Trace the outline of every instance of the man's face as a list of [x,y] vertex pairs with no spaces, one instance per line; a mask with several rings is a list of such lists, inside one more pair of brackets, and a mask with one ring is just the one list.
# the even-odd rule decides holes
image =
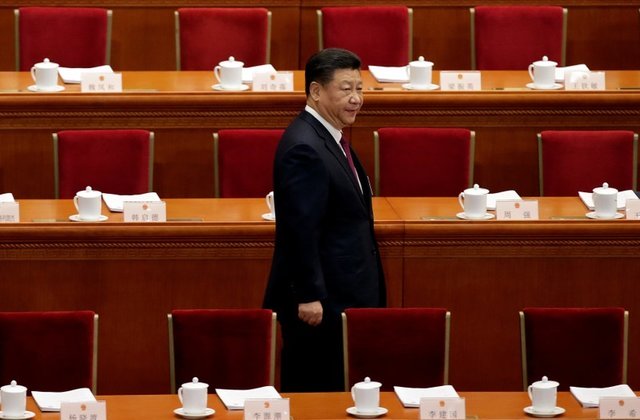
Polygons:
[[341,129],[355,122],[356,115],[363,103],[362,80],[359,70],[351,69],[339,69],[334,72],[333,80],[324,86],[322,86],[318,83],[312,82],[310,86],[310,101],[313,102],[313,107],[318,111],[321,116],[337,129]]

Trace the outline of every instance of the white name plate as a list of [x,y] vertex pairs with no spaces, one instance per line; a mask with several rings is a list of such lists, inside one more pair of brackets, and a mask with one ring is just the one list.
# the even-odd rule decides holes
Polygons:
[[465,399],[463,398],[450,397],[444,398],[424,397],[420,399],[420,420],[442,419],[455,420],[459,419],[463,420],[466,418]]
[[16,223],[20,222],[19,213],[19,202],[0,202],[0,223]]
[[275,73],[260,73],[254,74],[252,88],[253,91],[264,91],[287,92],[293,91],[293,72],[277,72]]
[[145,223],[166,222],[166,202],[162,201],[158,202],[123,202],[123,210],[124,222]]
[[627,199],[626,202],[626,218],[630,220],[640,220],[640,199]]
[[122,92],[122,73],[81,73],[81,92],[98,93],[117,93]]
[[605,72],[601,71],[595,72],[570,72],[565,75],[565,90],[605,90],[606,86],[605,81]]
[[288,397],[281,399],[246,399],[244,405],[244,420],[289,420],[290,416],[290,405]]
[[634,397],[601,397],[599,400],[599,419],[627,419],[638,418],[640,415],[640,398]]
[[63,420],[107,420],[106,411],[106,401],[92,401],[90,402],[61,402],[60,419]]
[[499,220],[515,221],[530,220],[539,220],[538,205],[538,201],[532,200],[500,200],[496,202],[496,219]]
[[481,71],[467,71],[463,72],[447,71],[440,71],[440,80],[441,90],[446,91],[477,91],[481,90]]

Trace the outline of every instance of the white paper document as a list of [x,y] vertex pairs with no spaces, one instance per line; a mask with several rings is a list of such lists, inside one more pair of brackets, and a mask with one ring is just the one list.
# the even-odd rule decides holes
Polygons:
[[273,386],[266,386],[258,388],[243,390],[222,389],[216,388],[216,393],[222,401],[228,410],[240,410],[244,409],[244,403],[246,399],[277,399],[282,398]]
[[260,65],[251,67],[243,68],[242,71],[242,83],[252,83],[254,74],[263,73],[275,73],[276,69],[270,64]]
[[394,386],[394,390],[404,407],[420,407],[420,399],[424,397],[444,398],[453,397],[459,397],[452,385],[444,385],[443,386],[439,386],[427,388],[415,388]]
[[387,82],[394,83],[402,83],[409,82],[408,66],[397,67],[393,67],[377,66],[369,65],[369,70],[376,80],[381,83]]
[[599,407],[599,397],[635,397],[635,394],[627,384],[623,384],[605,388],[587,388],[570,386],[570,391],[575,398],[580,402],[583,407]]
[[77,68],[59,67],[58,72],[60,76],[64,83],[81,83],[81,77],[83,73],[113,73],[113,69],[108,65],[101,66],[89,68]]
[[[619,191],[617,195],[617,209],[621,210],[625,209],[627,199],[638,199],[638,197],[633,190],[626,190],[622,191]],[[578,192],[579,196],[585,205],[589,210],[595,210],[593,199],[593,194],[586,192]]]
[[73,390],[62,392],[48,392],[32,391],[31,393],[41,412],[54,411],[60,411],[62,401],[63,402],[85,402],[89,401],[93,402],[97,401],[89,388],[79,388]]
[[124,208],[124,201],[133,202],[161,202],[160,198],[157,193],[153,192],[148,193],[132,195],[123,195],[104,193],[102,195],[104,201],[110,211],[115,212],[123,212]]
[[5,194],[0,194],[0,202],[15,202],[14,195],[13,197],[12,193],[3,193]]
[[575,65],[563,67],[557,67],[555,71],[555,82],[565,82],[565,74],[577,71],[582,72],[589,72],[588,67],[584,64]]
[[487,210],[496,210],[496,202],[500,200],[520,200],[521,198],[517,192],[513,190],[509,190],[496,193],[491,193],[487,195]]

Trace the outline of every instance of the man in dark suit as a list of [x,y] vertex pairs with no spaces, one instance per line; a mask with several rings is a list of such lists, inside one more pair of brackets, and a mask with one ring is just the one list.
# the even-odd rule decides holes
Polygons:
[[340,49],[325,49],[311,57],[305,66],[305,88],[308,101],[305,109],[287,128],[279,144],[274,161],[274,189],[276,221],[276,240],[272,267],[264,304],[278,313],[283,339],[281,382],[281,391],[335,391],[344,389],[341,325],[341,311],[351,307],[380,307],[385,305],[386,295],[382,268],[374,233],[370,182],[356,155],[342,137],[341,129],[354,123],[356,115],[363,103],[362,83],[359,58],[351,52]]

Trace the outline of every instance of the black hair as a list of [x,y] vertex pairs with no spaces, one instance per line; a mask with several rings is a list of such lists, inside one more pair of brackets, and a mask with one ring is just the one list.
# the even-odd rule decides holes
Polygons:
[[336,48],[327,48],[316,53],[310,57],[305,66],[305,92],[308,97],[310,90],[310,86],[312,82],[316,82],[323,86],[332,81],[336,70],[347,69],[360,70],[361,64],[360,58],[352,52],[344,49]]

